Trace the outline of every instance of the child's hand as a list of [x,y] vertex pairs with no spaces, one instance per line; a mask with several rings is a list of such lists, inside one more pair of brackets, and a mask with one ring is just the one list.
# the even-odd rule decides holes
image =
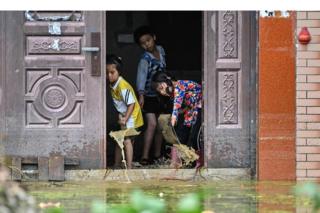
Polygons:
[[120,113],[119,116],[118,122],[121,126],[125,126],[126,125],[126,121],[125,117],[123,117]]
[[138,101],[141,108],[143,108],[144,102],[144,96],[143,95],[139,95],[139,101]]
[[174,126],[176,125],[176,120],[178,119],[174,116],[172,116],[171,119],[171,125]]

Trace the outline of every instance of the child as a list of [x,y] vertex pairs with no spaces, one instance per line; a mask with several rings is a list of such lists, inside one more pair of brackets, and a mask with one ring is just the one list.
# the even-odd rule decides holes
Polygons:
[[154,33],[149,26],[142,26],[135,30],[134,35],[135,42],[145,50],[140,60],[138,65],[137,78],[137,89],[139,96],[139,103],[141,107],[145,113],[145,117],[147,121],[147,127],[144,133],[144,144],[142,156],[140,163],[143,165],[146,165],[150,163],[149,157],[149,153],[153,139],[155,134],[155,145],[154,158],[156,162],[161,156],[162,135],[160,131],[158,131],[157,124],[157,118],[161,110],[161,104],[158,99],[156,91],[151,87],[151,78],[156,72],[160,72],[164,71],[166,66],[164,49],[160,46],[156,44],[156,37]]
[[[196,150],[200,149],[199,148],[197,142],[197,137],[201,127],[201,120],[202,98],[202,90],[201,85],[193,81],[189,80],[175,80],[164,72],[158,72],[153,76],[152,81],[152,86],[160,95],[171,97],[173,100],[173,108],[171,118],[171,125],[174,127],[177,123],[182,124],[175,127],[178,137],[181,143],[185,144],[192,147]],[[183,115],[183,119],[180,119],[180,115]],[[173,149],[172,152],[176,152]],[[175,159],[171,159],[174,161]]]
[[[143,122],[142,113],[133,89],[127,81],[121,77],[122,63],[121,58],[114,55],[108,55],[107,58],[106,70],[107,72],[107,77],[110,83],[111,94],[113,99],[114,105],[116,109],[119,113],[119,123],[122,129],[125,128],[138,128],[142,126]],[[132,168],[133,151],[133,143],[134,141],[130,138],[126,137],[124,142],[124,146],[127,164],[127,168],[130,169]],[[119,146],[116,146],[115,155],[115,167],[119,167],[121,164],[121,151]]]

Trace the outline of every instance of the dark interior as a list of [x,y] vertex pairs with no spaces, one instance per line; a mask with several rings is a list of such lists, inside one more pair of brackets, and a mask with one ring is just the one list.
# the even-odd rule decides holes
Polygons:
[[[107,54],[112,53],[121,56],[123,60],[124,68],[122,76],[136,89],[136,82],[137,66],[143,50],[137,44],[133,42],[132,35],[134,30],[141,25],[150,25],[155,31],[157,39],[157,44],[162,45],[166,53],[167,71],[173,73],[176,79],[194,80],[200,83],[202,75],[202,22],[202,16],[201,12],[177,11],[155,11],[151,12],[143,11],[126,12],[120,11],[114,11],[110,12],[106,12],[107,21],[106,26],[106,48]],[[117,113],[114,109],[108,87],[107,90],[107,131],[109,132],[117,128]],[[108,166],[113,165],[114,149],[115,144],[108,136],[107,145],[107,158]],[[139,161],[142,149],[143,138],[141,134],[135,141],[134,154],[134,161]]]

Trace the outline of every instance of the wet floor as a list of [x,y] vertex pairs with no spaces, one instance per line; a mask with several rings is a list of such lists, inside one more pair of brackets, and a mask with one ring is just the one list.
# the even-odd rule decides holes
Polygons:
[[294,191],[295,182],[266,182],[244,181],[221,181],[199,182],[169,180],[169,181],[150,180],[146,181],[128,183],[120,182],[89,182],[85,181],[77,182],[60,182],[54,183],[46,182],[42,183],[36,182],[26,182],[22,183],[36,199],[38,203],[43,202],[60,202],[67,213],[72,212],[88,212],[93,201],[101,201],[105,202],[109,205],[124,204],[129,202],[129,194],[135,189],[141,189],[145,194],[164,199],[168,207],[168,212],[175,212],[176,204],[181,197],[190,192],[203,191],[209,192],[204,202],[205,210],[210,210],[216,213],[249,212],[311,212],[311,202],[306,198],[296,197]]

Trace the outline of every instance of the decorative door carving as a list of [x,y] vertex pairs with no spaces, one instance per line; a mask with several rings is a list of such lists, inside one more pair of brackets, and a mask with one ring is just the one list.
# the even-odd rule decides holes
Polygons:
[[[24,156],[47,156],[51,154],[60,154],[64,156],[78,158],[80,162],[80,168],[103,168],[105,164],[104,98],[104,86],[105,82],[102,76],[92,76],[93,70],[91,65],[93,61],[90,53],[82,51],[82,47],[91,45],[92,33],[100,34],[104,38],[103,24],[105,16],[103,12],[74,12],[70,11],[62,12],[4,12],[5,20],[6,52],[5,56],[7,61],[5,69],[6,77],[6,124],[7,138],[5,142],[6,154]],[[105,54],[100,48],[96,54]],[[98,69],[103,69],[100,62]]]
[[255,44],[256,40],[255,35],[255,17],[254,12],[224,11],[217,12],[204,12],[204,104],[205,108],[204,112],[206,156],[208,167],[243,168],[255,168],[255,94],[255,78],[256,68],[255,61],[256,53]]

